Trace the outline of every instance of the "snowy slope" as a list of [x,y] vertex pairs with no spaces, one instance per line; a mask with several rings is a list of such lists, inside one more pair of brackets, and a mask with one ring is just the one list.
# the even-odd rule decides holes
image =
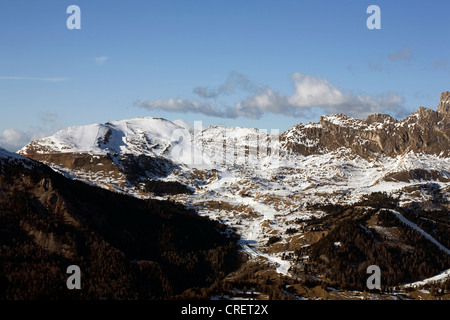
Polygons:
[[[147,118],[139,118],[128,120],[116,121],[103,124],[94,124],[83,126],[70,127],[57,133],[50,137],[38,140],[32,142],[32,145],[38,145],[43,148],[35,150],[36,153],[55,152],[89,152],[95,154],[105,154],[109,151],[121,153],[127,153],[139,152],[146,153],[153,152],[154,147],[160,142],[165,142],[170,141],[170,136],[174,130],[180,128],[172,123],[161,119]],[[30,153],[31,146],[29,144],[19,151],[21,153]]]
[[[443,190],[448,190],[450,183],[450,158],[425,153],[407,152],[394,157],[374,153],[371,158],[364,158],[357,154],[348,146],[305,155],[293,152],[280,142],[280,135],[247,128],[213,126],[197,131],[183,121],[172,122],[158,118],[145,117],[77,127],[70,127],[44,139],[33,141],[19,152],[26,155],[41,154],[84,153],[92,156],[91,162],[96,163],[96,156],[108,156],[114,160],[114,165],[121,165],[117,160],[126,155],[143,156],[167,159],[179,167],[160,180],[181,182],[195,189],[195,194],[170,196],[173,200],[198,209],[199,214],[222,221],[239,232],[244,250],[252,256],[267,260],[282,274],[289,274],[289,262],[282,260],[280,254],[267,249],[266,243],[273,234],[281,235],[279,245],[284,246],[284,252],[294,252],[289,247],[290,236],[285,233],[298,220],[307,220],[322,213],[307,211],[307,204],[318,204],[333,203],[348,204],[358,201],[362,195],[378,191],[402,195],[402,201],[421,201],[421,195],[409,194],[402,191],[406,187],[413,187],[422,183],[434,183]],[[144,192],[141,185],[130,183],[124,174],[105,170],[106,164],[100,162],[95,166],[68,169],[61,165],[53,163],[51,158],[45,161],[59,172],[107,188],[124,192],[143,198],[157,196]],[[395,119],[385,117],[371,124],[340,115],[323,117],[323,123],[299,125],[300,130],[290,130],[286,136],[294,142],[314,148],[319,142],[303,134],[303,129],[318,130],[327,122],[357,130],[369,131],[371,125],[381,130],[383,126],[396,125]],[[439,172],[439,179],[391,180],[385,178],[395,173],[407,172],[416,169]]]
[[419,281],[403,285],[402,287],[406,288],[411,287],[419,287],[430,283],[434,283],[437,282],[437,283],[445,281],[449,278],[450,278],[450,269],[448,269],[443,272],[435,276]]
[[435,239],[429,234],[419,227],[414,223],[405,218],[402,214],[395,210],[390,210],[400,221],[406,225],[407,225],[421,234],[428,240],[432,242],[434,244],[441,250],[447,254],[450,255],[450,250],[444,246]]
[[[74,153],[88,153],[96,155],[110,155],[114,157],[126,154],[154,156],[160,156],[168,158],[175,163],[186,164],[193,162],[193,155],[196,150],[192,144],[189,131],[183,127],[161,118],[143,117],[139,118],[109,122],[105,124],[94,124],[83,126],[70,127],[57,133],[52,136],[31,142],[18,152],[22,154]],[[206,159],[202,161],[208,163]]]

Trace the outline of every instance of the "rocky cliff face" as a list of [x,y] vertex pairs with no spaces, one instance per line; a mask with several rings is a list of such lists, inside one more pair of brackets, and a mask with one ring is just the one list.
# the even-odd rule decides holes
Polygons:
[[446,91],[446,92],[441,93],[440,100],[439,104],[437,108],[437,112],[439,112],[442,116],[446,118],[446,122],[447,124],[450,120],[449,118],[450,114],[450,91]]
[[281,143],[288,151],[305,155],[326,153],[343,147],[350,149],[356,154],[366,159],[374,158],[380,155],[394,157],[410,151],[446,157],[450,155],[449,123],[450,119],[450,92],[443,92],[436,111],[422,107],[406,118],[400,121],[384,114],[369,115],[365,120],[356,119],[340,114],[323,116],[318,123],[301,124],[294,127],[281,135]]

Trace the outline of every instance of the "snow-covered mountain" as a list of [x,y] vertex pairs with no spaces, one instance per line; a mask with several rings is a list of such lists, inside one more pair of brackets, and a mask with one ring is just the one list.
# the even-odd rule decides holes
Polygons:
[[[182,157],[177,157],[177,153],[170,153],[175,147],[175,140],[187,133],[186,129],[174,123],[164,119],[146,117],[148,118],[141,118],[110,122],[103,124],[93,124],[85,126],[71,127],[58,132],[54,135],[43,139],[33,141],[23,148],[19,153],[26,154],[73,153],[86,153],[98,155],[110,155],[114,158],[118,156],[127,154],[153,156],[158,157],[170,154],[171,160],[178,163],[182,163],[186,160]],[[186,140],[180,139],[176,144],[177,147],[186,148],[190,142]]]
[[398,189],[421,180],[441,183],[445,188],[450,180],[450,115],[448,108],[450,97],[447,92],[442,94],[437,111],[421,108],[400,122],[387,115],[378,114],[369,116],[364,120],[352,118],[342,114],[323,116],[318,123],[300,124],[281,134],[276,134],[248,128],[212,126],[205,128],[193,127],[180,120],[175,123],[164,119],[147,117],[67,128],[49,137],[33,141],[19,151],[22,155],[46,162],[57,169],[84,180],[104,186],[129,192],[147,179],[177,180],[193,187],[207,184],[194,174],[200,170],[206,171],[203,175],[210,176],[212,171],[219,173],[218,182],[229,176],[243,188],[249,184],[250,193],[280,190],[287,191],[282,196],[300,194],[309,201],[318,202],[354,201],[362,193],[381,190],[386,191]]
[[[68,128],[49,137],[31,142],[18,152],[22,155],[45,163],[64,175],[106,188],[135,195],[142,198],[161,197],[146,190],[146,183],[156,180],[181,183],[191,188],[194,192],[163,196],[198,209],[199,214],[216,219],[238,230],[244,250],[251,256],[264,258],[274,263],[278,272],[288,275],[292,262],[281,258],[300,240],[285,233],[295,222],[321,216],[323,212],[310,210],[311,204],[348,204],[356,202],[364,195],[379,191],[388,192],[396,197],[400,206],[425,202],[433,196],[423,185],[432,184],[447,198],[450,190],[450,91],[441,95],[437,111],[420,107],[418,111],[400,121],[386,115],[372,115],[363,120],[352,118],[341,114],[324,116],[316,123],[300,124],[281,134],[246,128],[211,126],[207,128],[192,127],[182,121],[172,122],[164,119],[148,117]],[[275,251],[265,245],[272,236],[279,236],[286,249]]]

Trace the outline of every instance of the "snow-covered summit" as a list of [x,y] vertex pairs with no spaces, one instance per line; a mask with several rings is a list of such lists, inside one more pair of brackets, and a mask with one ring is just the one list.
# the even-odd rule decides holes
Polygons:
[[122,153],[127,152],[134,152],[137,148],[141,152],[147,152],[160,142],[170,141],[171,136],[174,130],[182,128],[165,119],[157,118],[144,117],[142,118],[130,119],[108,122],[104,124],[99,123],[82,126],[75,126],[62,130],[51,136],[31,142],[18,152],[23,154],[60,152],[90,152],[96,154],[104,154],[110,151]]
[[[226,153],[234,152],[235,147],[239,149],[236,153],[243,156],[246,149],[249,154],[249,148],[256,148],[261,144],[261,150],[267,149],[267,144],[272,141],[278,141],[278,136],[253,128],[211,126],[206,128],[196,128],[181,120],[173,122],[160,118],[143,117],[139,118],[108,122],[104,124],[97,123],[83,126],[74,126],[60,131],[51,136],[30,142],[18,152],[24,155],[37,155],[85,153],[94,155],[109,156],[116,158],[125,155],[160,157],[165,158],[173,163],[191,166],[208,165],[212,163],[222,163],[225,158],[229,158]],[[236,161],[244,161],[241,157],[237,156]],[[221,152],[226,144],[227,151]]]
[[192,150],[191,135],[187,129],[163,118],[141,117],[142,118],[129,119],[109,122],[102,124],[97,123],[83,126],[74,126],[60,131],[49,137],[33,141],[21,149],[19,153],[25,155],[63,153],[87,153],[97,155],[109,155],[113,157],[119,157],[126,154],[152,156],[170,158],[173,162],[186,163],[191,162],[188,152],[181,152],[185,150]]

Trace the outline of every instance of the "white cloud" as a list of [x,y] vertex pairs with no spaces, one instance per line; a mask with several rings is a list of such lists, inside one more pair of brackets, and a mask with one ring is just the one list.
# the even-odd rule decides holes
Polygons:
[[235,104],[234,109],[230,109],[227,114],[234,118],[239,116],[243,116],[249,118],[255,119],[259,119],[263,113],[268,112],[276,114],[287,114],[291,113],[289,109],[290,109],[288,98],[282,94],[274,91],[270,88],[266,87],[262,93],[252,96],[246,99]]
[[98,65],[102,65],[103,64],[108,60],[110,59],[109,57],[105,56],[99,56],[101,57],[97,57],[96,56],[95,61]]
[[37,128],[33,130],[27,131],[19,130],[21,129],[8,128],[3,131],[0,135],[0,146],[7,150],[12,152],[16,152],[30,142],[34,140],[43,138],[49,136],[53,134],[60,129],[50,128]]
[[290,104],[299,108],[319,106],[331,106],[340,105],[346,102],[347,98],[345,94],[327,80],[319,77],[314,77],[298,73],[294,73],[291,77],[294,82],[294,86],[295,90],[293,95],[288,98],[289,104]]
[[5,129],[0,134],[0,146],[9,151],[13,152],[17,151],[30,142],[34,140],[43,138],[49,136],[62,129],[61,125],[59,123],[59,117],[57,114],[50,112],[44,112],[37,115],[39,122],[38,126],[30,128],[30,130],[24,131],[19,129],[9,128]]
[[315,77],[295,73],[291,76],[294,82],[295,90],[294,94],[288,99],[290,105],[296,110],[300,110],[304,108],[323,107],[327,113],[342,113],[352,116],[362,118],[370,114],[383,112],[387,110],[391,111],[397,109],[403,101],[398,94],[391,93],[381,96],[374,96],[358,94],[351,91],[345,91],[339,88],[325,79],[319,77]]
[[25,145],[26,144],[31,141],[31,137],[30,134],[20,130],[9,128],[10,129],[5,129],[0,136],[0,146],[4,148],[9,151],[15,152]]
[[[264,113],[280,114],[291,116],[300,117],[311,112],[313,108],[323,108],[328,114],[341,113],[351,116],[363,118],[372,113],[378,113],[389,112],[395,116],[403,115],[404,111],[402,107],[403,100],[397,93],[388,93],[381,96],[374,96],[358,94],[351,91],[345,91],[323,78],[295,73],[291,75],[294,86],[294,91],[292,95],[288,96],[267,86],[263,87],[250,82],[246,77],[233,72],[222,85],[215,89],[199,87],[193,90],[204,100],[187,100],[170,98],[165,100],[159,100],[147,102],[138,101],[135,105],[151,110],[163,110],[173,112],[193,112],[213,116],[229,118],[245,117],[255,119],[259,119]],[[227,95],[233,92],[238,88],[249,93],[248,97],[234,104],[221,107],[214,103],[206,102],[206,99],[216,99],[222,95]]]
[[343,91],[325,79],[319,77],[315,77],[298,73],[294,73],[291,77],[294,83],[294,93],[290,96],[286,96],[267,87],[263,93],[251,97],[241,102],[237,103],[235,109],[238,116],[245,116],[251,118],[258,118],[265,112],[299,117],[303,116],[313,108],[319,107],[325,109],[328,114],[341,113],[359,118],[363,118],[370,114],[391,111],[400,111],[403,100],[398,94],[391,93],[375,97],[358,94],[348,91]]
[[177,112],[186,113],[190,112],[195,113],[201,113],[210,116],[222,117],[223,115],[222,111],[218,107],[213,104],[205,102],[193,100],[185,100],[178,98],[169,98],[165,100],[159,100],[147,102],[137,101],[136,100],[135,105],[150,110],[163,110],[171,112]]
[[23,137],[25,135],[24,132],[18,130],[12,129],[7,129],[3,131],[2,138],[6,144],[14,144],[20,141]]

